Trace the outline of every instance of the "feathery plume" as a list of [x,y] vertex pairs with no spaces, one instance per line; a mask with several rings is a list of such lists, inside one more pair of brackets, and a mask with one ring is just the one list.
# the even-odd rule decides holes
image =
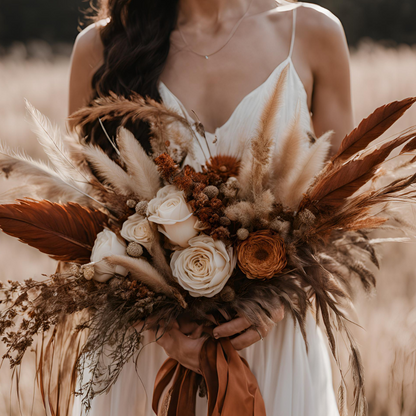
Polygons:
[[135,187],[131,177],[117,164],[111,159],[108,156],[101,148],[93,145],[88,145],[84,147],[83,154],[96,172],[98,176],[104,183],[104,184],[109,186],[123,195],[136,195]]
[[134,184],[135,193],[144,200],[149,200],[156,196],[156,194],[160,187],[160,178],[156,164],[152,161],[130,131],[124,128],[120,128],[118,132],[117,142],[122,158],[126,165],[129,174]]

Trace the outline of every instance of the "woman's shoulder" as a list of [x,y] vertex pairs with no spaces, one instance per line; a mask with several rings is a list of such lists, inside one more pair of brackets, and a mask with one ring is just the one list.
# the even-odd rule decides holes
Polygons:
[[108,23],[108,19],[103,19],[92,24],[88,26],[79,33],[75,41],[73,54],[77,56],[82,59],[85,59],[89,66],[97,67],[102,61],[104,49],[101,39],[100,33],[103,27]]
[[303,31],[305,34],[309,35],[322,37],[333,36],[344,36],[344,30],[341,21],[332,12],[325,8],[316,4],[303,2],[297,4],[297,30]]

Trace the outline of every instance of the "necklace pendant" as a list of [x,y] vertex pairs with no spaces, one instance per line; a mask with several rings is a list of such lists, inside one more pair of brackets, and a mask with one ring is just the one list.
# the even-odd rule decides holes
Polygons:
[[208,61],[209,58],[207,54],[205,57],[205,59],[207,59]]

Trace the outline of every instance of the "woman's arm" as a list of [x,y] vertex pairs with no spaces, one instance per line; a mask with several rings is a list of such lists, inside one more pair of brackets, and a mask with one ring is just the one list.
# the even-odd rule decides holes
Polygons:
[[92,79],[94,74],[102,64],[103,60],[103,46],[100,38],[99,29],[106,22],[98,22],[84,29],[78,36],[75,42],[71,58],[69,88],[69,99],[68,114],[71,114],[80,108],[88,104],[92,96],[93,91],[92,86]]
[[297,31],[299,35],[296,45],[300,50],[309,68],[313,81],[313,85],[311,93],[311,107],[313,124],[315,132],[318,137],[329,130],[335,131],[332,140],[332,153],[336,152],[342,140],[354,127],[351,94],[350,66],[349,51],[344,31],[341,23],[333,14],[319,6],[310,4],[304,4],[298,11],[298,20]]

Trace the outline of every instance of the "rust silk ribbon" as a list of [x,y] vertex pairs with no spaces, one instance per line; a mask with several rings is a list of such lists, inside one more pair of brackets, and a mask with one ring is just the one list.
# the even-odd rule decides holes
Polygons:
[[[205,341],[200,354],[200,368],[207,387],[208,403],[208,411],[207,416],[266,416],[265,406],[255,377],[250,370],[248,364],[236,351],[227,337],[217,340],[211,337]],[[153,395],[152,407],[154,412],[159,416],[195,416],[196,398],[198,387],[198,374],[180,365],[176,360],[169,358],[164,362],[157,375]],[[163,399],[163,403],[159,406],[163,393],[170,383],[172,385]]]

